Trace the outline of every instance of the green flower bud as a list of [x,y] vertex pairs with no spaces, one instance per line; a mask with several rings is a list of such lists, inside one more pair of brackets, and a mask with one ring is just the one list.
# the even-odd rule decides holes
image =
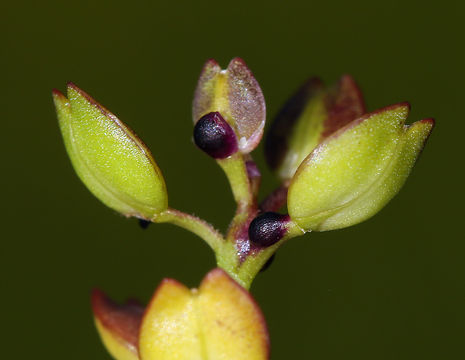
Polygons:
[[167,194],[163,177],[148,148],[131,129],[121,122],[118,118],[73,84],[68,83],[68,99],[58,90],[53,90],[53,97],[61,130],[66,148],[76,173],[92,193],[106,205],[124,215],[146,219],[150,219],[167,209]]
[[288,207],[290,218],[304,230],[323,231],[344,228],[366,220],[375,214],[400,190],[422,149],[434,125],[434,119],[426,119],[405,127],[404,123],[408,115],[409,106],[406,102],[384,108],[355,120],[329,137],[314,150],[301,164],[291,182],[288,193]]
[[265,123],[266,113],[264,96],[257,81],[243,60],[235,57],[229,64],[226,70],[222,70],[216,61],[212,59],[206,62],[200,76],[194,96],[193,107],[193,118],[194,124],[206,114],[218,111],[233,129],[237,137],[239,149],[242,153],[249,153],[257,146],[261,139]]
[[300,164],[317,145],[330,135],[353,120],[363,115],[365,108],[361,93],[353,79],[345,74],[336,85],[326,90],[320,79],[310,78],[287,102],[275,118],[267,135],[265,143],[265,155],[269,166],[281,180],[285,181],[291,179]]

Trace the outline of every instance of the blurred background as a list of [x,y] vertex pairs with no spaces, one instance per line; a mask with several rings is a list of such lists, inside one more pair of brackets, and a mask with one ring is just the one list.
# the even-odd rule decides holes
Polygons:
[[[219,167],[192,144],[191,99],[204,60],[214,57],[224,68],[233,56],[244,57],[266,94],[268,124],[290,94],[308,77],[316,75],[333,84],[344,73],[352,74],[362,88],[369,110],[406,100],[412,102],[411,122],[427,117],[435,117],[438,123],[413,173],[398,196],[374,218],[357,226],[339,231],[309,234],[289,242],[279,251],[272,267],[258,276],[251,290],[266,315],[271,336],[272,359],[465,359],[465,245],[459,224],[463,222],[463,132],[465,8],[462,2],[388,1],[313,1],[257,2],[239,0],[228,2],[182,1],[80,1],[76,2],[56,1],[10,1],[0,4],[1,69],[2,177],[3,198],[1,248],[2,358],[27,359],[109,359],[94,329],[89,302],[89,290],[98,286],[119,301],[131,296],[147,301],[162,278],[173,277],[193,288],[214,264],[213,254],[196,236],[170,225],[152,225],[145,231],[139,228],[136,220],[119,217],[93,197],[77,178],[65,153],[51,98],[52,87],[64,91],[66,82],[73,81],[131,126],[148,143],[166,179],[171,206],[201,216],[224,230],[235,209],[227,183]],[[278,184],[265,166],[261,146],[254,153],[263,174],[263,195]]]

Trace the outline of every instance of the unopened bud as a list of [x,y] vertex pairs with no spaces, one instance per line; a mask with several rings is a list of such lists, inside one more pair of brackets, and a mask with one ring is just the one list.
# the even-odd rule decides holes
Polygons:
[[434,119],[427,119],[416,122],[409,126],[404,125],[410,106],[406,103],[401,103],[378,110],[352,122],[322,142],[302,163],[293,178],[289,187],[287,203],[291,219],[306,231],[323,231],[344,228],[361,222],[376,214],[393,198],[403,185],[416,161],[434,125]]
[[225,120],[231,125],[239,140],[238,146],[241,153],[250,153],[260,142],[263,132],[266,115],[265,102],[263,94],[257,81],[252,73],[243,60],[235,57],[224,71],[213,58],[205,63],[195,91],[193,106],[193,119],[195,124],[205,113],[220,112]]
[[149,149],[133,131],[113,114],[72,83],[68,83],[68,99],[58,90],[52,91],[59,122],[65,145],[73,166],[77,174],[90,191],[100,200],[111,208],[126,216],[133,216],[144,219],[150,219],[167,209],[168,203],[166,188],[163,177]]
[[353,79],[345,74],[335,86],[326,88],[318,78],[310,78],[287,102],[274,120],[267,135],[265,143],[265,156],[269,166],[281,180],[285,181],[291,179],[301,162],[326,138],[336,131],[363,114],[365,109],[361,93]]

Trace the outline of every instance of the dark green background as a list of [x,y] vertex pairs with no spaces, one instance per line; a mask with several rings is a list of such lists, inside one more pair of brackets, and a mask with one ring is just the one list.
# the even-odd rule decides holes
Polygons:
[[[121,218],[98,202],[75,177],[61,140],[51,99],[51,88],[65,89],[66,81],[74,81],[136,130],[150,147],[167,181],[171,206],[197,214],[224,228],[233,212],[234,205],[222,171],[191,143],[191,97],[203,62],[212,56],[225,66],[233,56],[242,56],[253,70],[265,94],[270,119],[289,95],[307,76],[318,75],[332,83],[343,73],[352,73],[363,89],[369,110],[405,100],[412,102],[411,121],[434,116],[438,124],[417,166],[400,194],[377,216],[362,224],[346,230],[309,234],[282,247],[271,269],[257,278],[252,290],[266,316],[271,334],[272,359],[465,359],[465,248],[462,231],[463,219],[464,46],[465,42],[464,8],[460,1],[441,1],[432,6],[425,1],[341,1],[287,1],[278,2],[118,1],[10,1],[0,4],[2,161],[1,300],[1,359],[109,359],[94,330],[89,303],[89,290],[96,285],[120,301],[130,294],[146,301],[163,277],[173,277],[193,287],[214,264],[211,252],[196,236],[168,225],[159,225],[142,232],[135,220]],[[260,147],[255,155],[264,173],[264,191],[277,184],[266,170]]]

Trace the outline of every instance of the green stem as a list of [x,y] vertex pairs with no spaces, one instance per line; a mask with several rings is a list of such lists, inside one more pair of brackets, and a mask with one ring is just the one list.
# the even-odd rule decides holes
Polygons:
[[238,152],[225,159],[217,160],[218,163],[221,167],[225,173],[230,184],[233,194],[234,198],[236,202],[239,206],[244,206],[245,204],[249,204],[253,202],[253,197],[245,163],[243,156],[241,153]]
[[205,241],[210,246],[217,256],[224,252],[225,241],[223,236],[208,223],[201,219],[192,215],[173,209],[168,209],[153,219],[151,220],[156,223],[170,223],[183,228],[197,235]]
[[306,232],[298,226],[295,222],[291,221],[287,225],[287,231],[284,237],[275,244],[261,250],[254,254],[250,254],[237,270],[235,274],[235,278],[241,285],[247,289],[249,289],[253,280],[269,258],[275,253],[278,248],[288,240],[295,237],[303,235]]

